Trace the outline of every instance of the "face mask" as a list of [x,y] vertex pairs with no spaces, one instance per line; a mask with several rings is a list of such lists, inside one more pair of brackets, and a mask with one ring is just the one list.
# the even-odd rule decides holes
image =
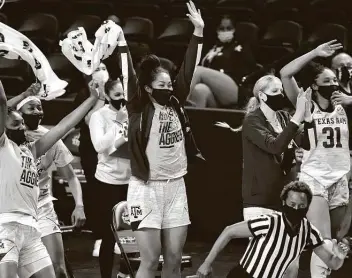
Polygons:
[[7,129],[6,132],[7,137],[19,146],[24,143],[26,142],[25,132],[24,129],[18,130],[13,130]]
[[283,206],[282,210],[287,219],[292,225],[296,225],[300,224],[303,219],[306,215],[308,211],[308,208],[300,209],[296,209],[286,205],[283,205]]
[[267,100],[265,102],[273,111],[277,111],[282,109],[284,105],[284,96],[282,94],[276,95],[267,95],[266,93]]
[[234,37],[234,33],[235,31],[233,30],[231,31],[219,31],[217,32],[219,41],[223,43],[227,43],[232,41]]
[[153,89],[152,94],[151,94],[153,98],[154,98],[157,103],[164,106],[169,104],[170,102],[171,97],[173,94],[174,93],[170,90],[166,89]]
[[351,75],[350,69],[351,71],[351,69],[347,67],[342,67],[338,69],[337,70],[337,76],[341,83],[345,83],[345,84],[349,82],[352,76]]
[[94,72],[92,75],[92,79],[97,82],[100,83],[106,83],[109,79],[109,73],[105,70],[99,70],[101,71]]
[[113,100],[112,98],[110,101],[111,105],[117,110],[119,110],[126,105],[126,101],[123,97],[122,99]]
[[330,99],[333,93],[334,92],[339,90],[339,87],[336,85],[330,85],[328,86],[319,86],[318,91],[318,92],[321,96],[327,100],[331,100]]
[[41,114],[22,114],[22,116],[27,127],[31,130],[37,130],[38,127],[40,123],[43,118],[43,115]]

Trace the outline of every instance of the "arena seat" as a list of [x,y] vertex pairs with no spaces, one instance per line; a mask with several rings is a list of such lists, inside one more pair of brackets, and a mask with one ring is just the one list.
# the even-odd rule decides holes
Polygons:
[[251,22],[237,22],[235,27],[236,33],[235,32],[236,40],[241,43],[249,45],[253,47],[257,46],[259,35],[259,27],[255,24]]
[[7,24],[8,20],[7,16],[3,13],[0,13],[0,22],[5,23],[3,24]]
[[310,35],[310,36],[307,41],[316,45],[335,39],[337,39],[343,46],[345,50],[348,49],[348,32],[347,28],[338,24],[329,23],[321,25]]
[[136,16],[144,17],[149,19],[153,21],[151,22],[156,22],[156,21],[160,22],[163,18],[164,14],[162,12],[161,8],[157,5],[153,3],[149,3],[146,1],[123,1],[119,2],[119,1],[114,3],[115,5],[115,14],[124,19],[125,18]]
[[93,15],[98,16],[102,18],[102,20],[106,20],[106,19],[110,14],[114,13],[114,6],[113,4],[106,1],[100,0],[102,1],[96,0],[73,0],[72,2],[72,6],[74,14],[78,15],[82,14],[83,15]]
[[258,63],[264,66],[272,63],[284,57],[293,53],[295,51],[292,48],[283,46],[281,46],[259,45],[258,48],[256,55],[256,59]]
[[260,44],[262,45],[277,46],[281,46],[290,47],[295,49],[299,46],[302,40],[303,35],[302,26],[296,22],[285,20],[279,20],[269,25],[266,31]]
[[12,59],[8,59],[1,57],[0,58],[0,75],[14,76],[18,76],[24,78],[24,79],[28,78],[28,65],[26,62],[19,60]]
[[22,33],[26,36],[45,54],[49,53],[57,48],[59,29],[59,24],[57,19],[54,15],[43,13],[35,13],[37,14],[32,14],[27,17],[19,28],[18,31]]
[[92,15],[79,15],[72,25],[64,32],[63,36],[66,37],[68,33],[72,31],[77,29],[78,27],[82,27],[85,29],[87,36],[88,39],[95,39],[95,33],[100,26],[102,22],[102,20],[100,17]]
[[29,86],[30,85],[28,81],[27,83],[22,77],[18,76],[12,76],[0,75],[0,79],[2,83],[5,90],[6,95],[11,97],[16,96],[20,94],[26,90]]
[[125,23],[123,27],[123,31],[126,39],[129,41],[133,41],[144,42],[150,44],[152,41],[154,37],[154,26],[153,22],[149,19],[140,17],[130,17],[125,20]]

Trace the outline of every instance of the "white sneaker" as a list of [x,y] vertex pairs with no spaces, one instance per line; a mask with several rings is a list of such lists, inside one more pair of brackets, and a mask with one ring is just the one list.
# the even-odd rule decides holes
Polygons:
[[126,275],[126,274],[119,273],[118,275],[117,273],[117,278],[130,278],[130,275]]
[[114,253],[117,254],[121,254],[121,251],[118,245],[117,244],[116,242],[114,249]]
[[94,257],[99,257],[100,248],[102,240],[100,239],[95,241],[92,255]]

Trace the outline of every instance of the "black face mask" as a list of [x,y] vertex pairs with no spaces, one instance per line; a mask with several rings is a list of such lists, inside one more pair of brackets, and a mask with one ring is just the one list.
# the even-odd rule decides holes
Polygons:
[[13,130],[7,129],[6,132],[7,137],[19,146],[27,141],[25,136],[25,132],[24,129],[18,130]]
[[122,99],[115,100],[111,99],[110,102],[113,107],[118,110],[119,110],[126,105],[127,102],[126,101],[123,97]]
[[299,225],[308,212],[308,208],[300,209],[296,209],[287,205],[283,205],[282,210],[288,221],[293,225]]
[[22,114],[22,116],[27,127],[31,130],[37,130],[38,127],[40,122],[43,118],[43,114]]
[[273,111],[277,111],[282,109],[284,105],[284,96],[282,94],[274,95],[267,95],[266,93],[267,100],[265,102]]
[[173,94],[174,93],[170,90],[166,89],[153,89],[152,96],[158,104],[163,105],[169,105],[171,98]]
[[319,86],[318,91],[318,92],[321,96],[327,100],[331,100],[330,99],[333,93],[334,92],[339,90],[339,86],[335,85],[330,85],[328,86]]
[[345,84],[349,82],[350,81],[352,76],[351,77],[350,68],[346,67],[342,67],[338,69],[337,70],[337,74],[338,78],[340,81],[340,82]]

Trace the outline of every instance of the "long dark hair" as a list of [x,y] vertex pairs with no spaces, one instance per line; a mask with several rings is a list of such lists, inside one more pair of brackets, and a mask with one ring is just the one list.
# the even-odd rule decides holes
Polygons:
[[149,102],[148,92],[145,90],[145,86],[151,86],[151,84],[159,73],[164,72],[170,75],[169,71],[162,67],[160,59],[155,55],[151,54],[153,55],[148,55],[143,58],[140,64],[138,72],[138,97],[140,101],[143,106],[147,103]]

